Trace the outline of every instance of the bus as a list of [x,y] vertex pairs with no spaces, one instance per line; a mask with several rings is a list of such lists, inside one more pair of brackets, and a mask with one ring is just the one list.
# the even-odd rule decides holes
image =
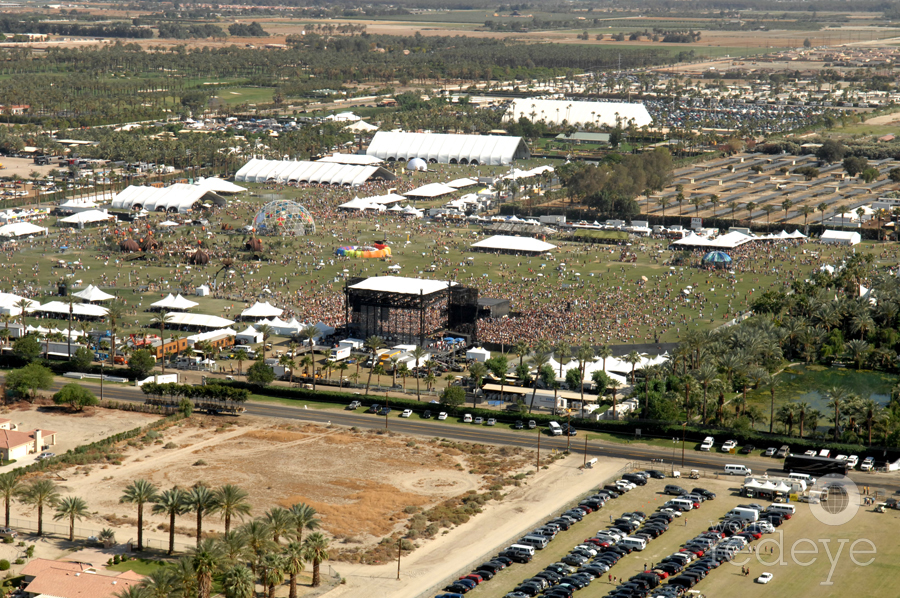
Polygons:
[[789,454],[785,459],[783,467],[783,471],[789,473],[805,473],[817,478],[830,474],[834,474],[845,475],[848,469],[849,464],[845,461],[831,458],[812,456]]

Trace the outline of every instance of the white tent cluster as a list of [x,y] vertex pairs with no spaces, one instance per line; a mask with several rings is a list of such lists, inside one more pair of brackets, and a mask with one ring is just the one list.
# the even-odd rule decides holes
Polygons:
[[338,207],[342,209],[363,211],[366,210],[383,211],[389,206],[405,200],[404,196],[392,193],[381,196],[374,196],[363,198],[355,197],[351,200],[340,205]]
[[278,318],[283,314],[284,310],[271,305],[269,302],[257,302],[250,307],[244,310],[240,314],[242,318]]
[[36,235],[46,235],[48,230],[49,229],[35,225],[29,222],[16,222],[0,226],[0,236],[7,237],[18,237]]
[[793,240],[806,239],[807,237],[797,229],[790,234],[783,230],[778,233],[772,233],[767,235],[756,237],[760,240],[771,240],[778,241]]
[[406,192],[405,196],[409,197],[424,198],[428,199],[437,197],[455,192],[456,188],[446,184],[440,183],[431,183]]
[[208,182],[209,188],[202,183],[194,185],[178,183],[162,188],[139,186],[129,186],[117,195],[112,202],[112,209],[133,211],[142,209],[152,212],[171,212],[186,213],[193,209],[197,209],[205,203],[213,204],[222,207],[226,206],[226,199],[212,188],[219,185],[214,182]]
[[235,181],[262,183],[272,181],[285,184],[296,183],[315,183],[356,187],[372,179],[395,180],[396,176],[385,168],[374,165],[358,165],[327,162],[266,160],[262,159],[251,159],[235,175]]
[[84,300],[88,302],[105,301],[115,299],[115,296],[105,292],[93,285],[89,284],[85,289],[76,293],[73,293],[73,296]]
[[58,223],[78,225],[91,224],[99,222],[106,222],[111,220],[115,220],[115,216],[109,214],[104,210],[87,210],[85,211],[77,212],[69,216],[59,219]]
[[545,172],[550,172],[552,173],[556,170],[551,166],[547,165],[543,165],[527,170],[514,169],[511,173],[504,175],[502,178],[506,180],[515,179],[525,179],[540,176]]
[[733,231],[713,239],[708,238],[694,233],[690,233],[684,237],[672,243],[672,248],[699,248],[722,249],[733,249],[752,241],[756,240],[756,237],[744,234],[736,231]]
[[382,132],[375,134],[367,150],[367,155],[374,156],[387,161],[404,161],[419,158],[427,162],[457,164],[490,165],[504,165],[516,160],[530,158],[530,151],[522,138],[501,136],[395,132]]
[[323,157],[315,161],[322,162],[342,164],[370,166],[381,164],[383,161],[377,157],[360,154],[347,154],[335,153],[335,154]]
[[218,316],[180,312],[174,312],[169,314],[168,323],[175,326],[190,326],[204,328],[216,328],[214,329],[224,328],[233,325],[234,321],[223,318]]
[[[69,304],[61,301],[51,301],[42,305],[36,304],[28,308],[28,312],[38,312],[51,314],[68,318],[70,312]],[[90,303],[76,303],[72,305],[72,313],[74,316],[87,317],[102,317],[106,316],[108,310],[104,307]]]
[[180,294],[174,296],[170,293],[164,298],[151,304],[151,307],[168,310],[182,311],[190,309],[199,305],[198,303],[185,298]]
[[23,300],[28,301],[28,305],[35,307],[41,305],[37,302],[32,300],[28,300],[18,295],[0,292],[0,313],[16,316],[21,315],[21,309],[17,305]]
[[574,125],[581,124],[615,127],[619,123],[623,128],[632,123],[636,128],[652,124],[652,118],[644,105],[640,103],[574,101],[528,98],[520,98],[512,101],[504,119],[515,121],[524,118],[533,122],[543,122],[558,125],[564,122]]

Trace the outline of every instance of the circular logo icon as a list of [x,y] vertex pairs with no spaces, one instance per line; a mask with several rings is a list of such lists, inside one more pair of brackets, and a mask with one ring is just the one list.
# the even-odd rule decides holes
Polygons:
[[829,474],[818,479],[808,488],[811,497],[819,493],[819,502],[810,502],[810,510],[817,519],[827,525],[837,526],[849,522],[855,515],[859,509],[860,501],[860,495],[857,485],[848,477],[838,474]]

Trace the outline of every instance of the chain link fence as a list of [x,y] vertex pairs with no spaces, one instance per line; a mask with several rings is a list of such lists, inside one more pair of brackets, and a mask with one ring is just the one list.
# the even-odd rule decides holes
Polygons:
[[[69,539],[69,524],[45,520],[42,527],[44,536],[51,536]],[[34,533],[38,532],[38,522],[34,520],[10,517],[10,527],[16,530]],[[74,538],[79,539],[97,538],[102,530],[80,526],[76,524],[74,528]],[[144,547],[167,551],[169,546],[168,539],[149,538],[145,536],[143,540]],[[195,544],[175,541],[174,550],[180,553],[187,553]],[[136,536],[130,535],[126,540],[117,539],[117,544],[128,543],[136,543]]]

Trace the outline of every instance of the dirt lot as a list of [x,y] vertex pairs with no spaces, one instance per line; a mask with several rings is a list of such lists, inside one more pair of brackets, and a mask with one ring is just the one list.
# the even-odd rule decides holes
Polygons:
[[[111,435],[149,424],[157,420],[157,416],[133,412],[101,409],[87,409],[81,413],[71,413],[64,409],[53,406],[37,406],[23,401],[14,405],[0,409],[0,418],[10,419],[20,432],[30,431],[39,428],[58,432],[57,445],[48,449],[58,455],[78,446],[94,442]],[[35,459],[33,455],[16,462],[15,467],[31,463]]]

